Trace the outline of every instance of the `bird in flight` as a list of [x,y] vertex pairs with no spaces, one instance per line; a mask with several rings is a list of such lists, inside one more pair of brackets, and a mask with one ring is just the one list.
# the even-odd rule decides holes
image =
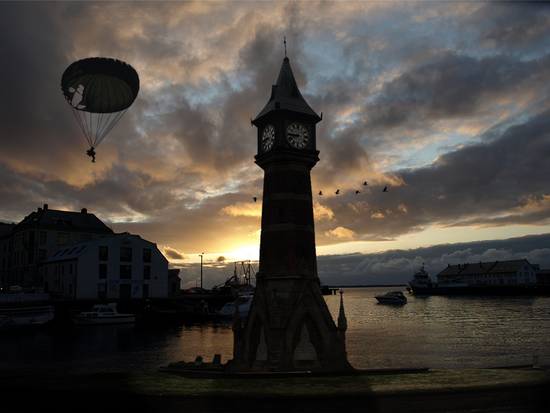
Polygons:
[[359,194],[360,192],[361,191],[357,190],[356,189],[355,194]]
[[388,188],[386,185],[383,190],[383,192],[388,192]]
[[257,197],[253,197],[254,202],[256,202],[257,201]]
[[368,185],[367,181],[364,181],[363,184],[363,186],[367,186]]
[[322,196],[323,195],[322,191],[319,191],[319,194],[317,195]]
[[338,188],[335,193],[337,196],[340,192],[340,191]]

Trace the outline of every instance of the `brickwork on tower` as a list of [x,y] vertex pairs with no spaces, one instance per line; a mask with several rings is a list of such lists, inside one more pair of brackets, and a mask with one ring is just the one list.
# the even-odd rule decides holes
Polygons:
[[345,341],[345,316],[341,315],[338,327],[333,320],[321,292],[317,269],[312,194],[310,172],[319,160],[316,144],[316,125],[321,119],[306,102],[298,88],[291,69],[289,59],[285,57],[277,82],[272,89],[271,99],[252,122],[258,129],[258,153],[255,158],[257,163],[264,171],[264,177],[259,270],[257,274],[254,300],[246,322],[238,318],[233,322],[234,340],[234,359],[228,364],[234,371],[346,371],[352,369],[346,358]]

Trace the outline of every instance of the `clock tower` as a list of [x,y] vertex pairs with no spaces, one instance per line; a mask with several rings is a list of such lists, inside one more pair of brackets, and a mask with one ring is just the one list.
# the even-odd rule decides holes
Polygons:
[[272,86],[270,100],[251,123],[257,127],[258,152],[255,158],[256,164],[264,170],[264,176],[259,270],[256,277],[256,289],[253,303],[245,324],[236,317],[234,321],[234,358],[229,367],[239,371],[287,371],[306,370],[323,372],[330,371],[346,371],[352,369],[346,358],[345,343],[346,324],[342,309],[337,326],[334,322],[321,293],[317,270],[313,208],[310,172],[319,160],[316,144],[316,125],[321,119],[305,100],[299,90],[290,65],[289,59],[285,56],[276,84]]

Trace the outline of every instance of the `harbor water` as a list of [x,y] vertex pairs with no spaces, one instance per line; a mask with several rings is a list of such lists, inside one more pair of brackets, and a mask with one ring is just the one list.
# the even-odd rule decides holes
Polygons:
[[[526,364],[532,363],[535,355],[540,364],[550,364],[550,297],[452,297],[434,296],[421,298],[407,294],[408,302],[405,306],[379,305],[374,296],[397,288],[391,287],[345,289],[345,308],[348,321],[347,346],[349,360],[356,368],[415,367],[448,368],[469,367],[491,367]],[[171,362],[183,360],[190,361],[200,354],[208,361],[215,354],[221,354],[223,362],[232,357],[232,332],[230,324],[203,324],[199,325],[153,326],[111,325],[74,327],[65,330],[13,331],[0,331],[0,371],[5,369],[90,371],[101,370],[155,369]],[[335,320],[338,312],[339,295],[324,296]]]

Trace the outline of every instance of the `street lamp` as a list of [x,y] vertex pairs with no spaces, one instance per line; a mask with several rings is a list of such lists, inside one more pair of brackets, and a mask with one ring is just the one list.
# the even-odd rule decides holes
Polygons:
[[203,287],[203,258],[204,252],[203,252],[200,254],[199,255],[201,259],[200,274],[200,284],[201,290]]

